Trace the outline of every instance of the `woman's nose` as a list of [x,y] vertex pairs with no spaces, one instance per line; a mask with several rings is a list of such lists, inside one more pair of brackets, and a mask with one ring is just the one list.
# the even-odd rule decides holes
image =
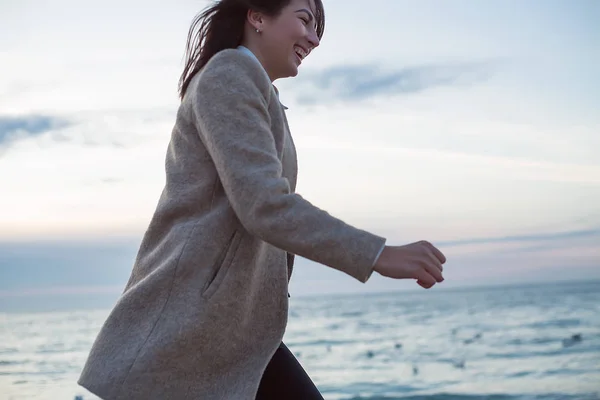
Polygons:
[[320,42],[318,36],[314,30],[312,30],[309,34],[308,40],[311,46],[311,49],[313,49],[319,46]]

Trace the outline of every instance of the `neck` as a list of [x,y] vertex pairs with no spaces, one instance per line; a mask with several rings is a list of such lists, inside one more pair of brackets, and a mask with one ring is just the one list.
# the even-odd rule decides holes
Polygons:
[[244,41],[240,44],[249,49],[256,57],[267,73],[272,83],[277,79],[267,66],[266,60],[262,53],[257,45],[248,41]]

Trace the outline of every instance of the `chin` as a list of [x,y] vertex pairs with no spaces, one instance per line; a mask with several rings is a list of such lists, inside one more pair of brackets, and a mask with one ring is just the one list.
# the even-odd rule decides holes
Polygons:
[[299,66],[295,58],[296,57],[294,54],[294,58],[288,61],[284,72],[286,77],[294,77],[298,75],[299,70]]
[[298,74],[298,70],[296,69],[284,69],[286,70],[281,70],[279,74],[278,73],[274,79],[273,77],[273,82],[277,80],[282,79],[293,77],[294,77]]
[[298,75],[299,70],[297,66],[295,65],[292,65],[288,71],[288,76],[290,77],[294,77]]

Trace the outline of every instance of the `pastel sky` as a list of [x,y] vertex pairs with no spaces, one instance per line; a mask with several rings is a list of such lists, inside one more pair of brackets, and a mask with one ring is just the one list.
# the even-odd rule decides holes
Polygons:
[[[303,63],[298,77],[277,82],[299,153],[299,193],[316,205],[354,225],[387,237],[390,245],[427,239],[447,255],[446,287],[505,283],[600,278],[600,26],[600,2],[592,0],[418,1],[384,0],[325,0],[327,23],[323,44]],[[38,302],[92,302],[104,295],[111,302],[125,284],[140,239],[153,212],[164,181],[164,157],[178,104],[177,87],[189,23],[207,1],[145,1],[3,0],[0,9],[0,309]],[[292,282],[292,295],[413,289],[414,284],[375,277],[365,286],[334,270],[300,258]]]

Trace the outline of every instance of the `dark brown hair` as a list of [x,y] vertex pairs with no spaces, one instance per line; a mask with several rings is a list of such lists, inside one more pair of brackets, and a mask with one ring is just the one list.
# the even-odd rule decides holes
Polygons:
[[[235,48],[242,43],[246,18],[248,11],[253,10],[260,12],[272,17],[278,16],[282,9],[288,5],[292,0],[217,0],[214,4],[197,15],[192,22],[187,39],[184,69],[179,81],[179,95],[182,100],[192,77],[219,51],[229,48]],[[319,38],[323,36],[325,21],[322,0],[314,0],[315,5],[316,31]]]

